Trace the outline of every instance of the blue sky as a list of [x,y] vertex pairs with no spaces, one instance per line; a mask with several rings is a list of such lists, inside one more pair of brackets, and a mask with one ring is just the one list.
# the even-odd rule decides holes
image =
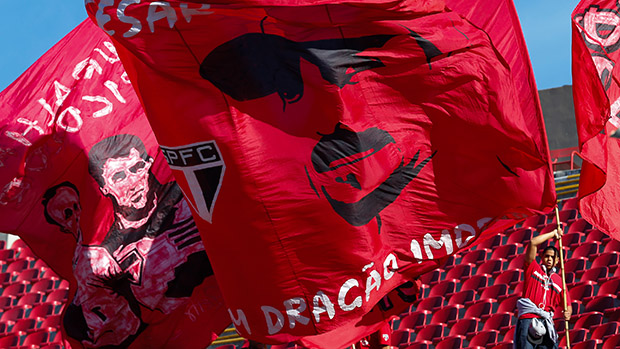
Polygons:
[[[5,14],[0,26],[0,90],[4,89],[11,83],[42,55],[65,35],[87,17],[83,1],[76,0],[51,1],[47,0],[9,1],[0,1],[0,13]],[[570,14],[579,1],[575,0],[514,0],[520,18],[533,66],[538,88],[545,89],[571,84],[570,65]]]

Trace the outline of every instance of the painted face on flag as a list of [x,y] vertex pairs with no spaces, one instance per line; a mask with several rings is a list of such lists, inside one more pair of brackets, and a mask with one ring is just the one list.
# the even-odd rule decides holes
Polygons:
[[47,214],[60,226],[62,231],[66,233],[70,233],[77,237],[79,229],[79,223],[81,212],[81,207],[78,194],[74,189],[68,186],[61,186],[56,189],[55,195],[48,200],[45,207]]
[[136,148],[131,148],[129,156],[125,157],[111,158],[107,159],[102,168],[102,177],[105,183],[101,190],[105,195],[110,194],[114,196],[117,202],[120,206],[131,207],[138,209],[144,208],[147,202],[147,195],[149,191],[149,185],[148,181],[149,175],[149,170],[152,164],[152,159],[146,160],[142,159],[139,152]]
[[338,123],[333,133],[322,137],[314,148],[311,156],[313,168],[315,172],[312,176],[308,173],[311,185],[319,197],[323,194],[334,210],[350,224],[356,226],[365,225],[396,199],[408,183],[415,178],[424,165],[429,161],[432,155],[415,166],[419,152],[407,163],[402,152],[398,148],[394,139],[387,131],[376,128],[370,128],[360,132],[356,132]]

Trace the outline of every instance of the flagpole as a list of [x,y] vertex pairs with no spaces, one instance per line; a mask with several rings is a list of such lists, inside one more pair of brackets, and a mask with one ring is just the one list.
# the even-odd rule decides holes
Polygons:
[[[564,311],[568,310],[567,299],[567,289],[565,277],[564,262],[563,250],[562,237],[558,239],[559,246],[560,260],[560,264],[563,292],[563,299]],[[570,349],[569,330],[569,325],[568,320],[565,319],[565,329],[566,345],[568,349]],[[556,205],[555,209],[557,225],[558,229],[562,228],[561,227],[561,223],[559,215],[559,211],[557,205]]]

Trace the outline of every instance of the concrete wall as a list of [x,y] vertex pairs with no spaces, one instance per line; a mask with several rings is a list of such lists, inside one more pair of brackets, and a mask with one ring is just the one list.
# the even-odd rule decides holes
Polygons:
[[568,85],[561,87],[543,90],[539,90],[539,94],[544,117],[549,146],[551,150],[574,147],[578,147],[578,142],[572,92],[572,86]]

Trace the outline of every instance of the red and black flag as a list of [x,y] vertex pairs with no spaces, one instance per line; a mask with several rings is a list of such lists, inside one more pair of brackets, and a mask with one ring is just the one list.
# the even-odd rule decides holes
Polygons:
[[[299,341],[313,347],[342,347],[378,328],[396,307],[415,287],[400,286],[436,266],[446,257],[484,237],[497,234],[528,215],[551,209],[556,203],[543,122],[531,81],[515,83],[515,72],[531,72],[514,17],[503,27],[518,47],[504,44],[499,52],[493,44],[493,38],[439,1],[409,2],[378,1],[295,1],[177,2],[143,1],[139,3],[91,0],[85,5],[93,21],[112,37],[176,179],[191,205],[231,317],[241,335],[267,343]],[[504,20],[486,9],[481,19],[496,24]],[[383,299],[392,291],[402,297]],[[504,53],[513,54],[508,62]]]
[[73,347],[131,346],[136,347],[205,348],[230,322],[224,304],[188,204],[171,174],[112,42],[90,21],[85,21],[51,49],[0,95],[0,231],[18,235],[55,271],[70,282],[70,297],[63,314],[63,334]]

